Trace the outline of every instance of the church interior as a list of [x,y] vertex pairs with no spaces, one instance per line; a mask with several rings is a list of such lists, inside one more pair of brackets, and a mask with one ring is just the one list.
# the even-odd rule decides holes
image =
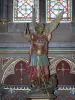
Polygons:
[[[0,100],[75,100],[75,0],[0,0]],[[47,83],[46,85],[43,81],[44,87],[45,89],[41,91],[41,86],[39,86],[31,84],[31,78],[29,78],[29,75],[31,71],[28,66],[27,63],[29,62],[30,54],[29,56],[30,50],[30,44],[23,35],[27,30],[30,26],[32,29],[32,7],[34,4],[36,20],[37,24],[39,22],[44,23],[48,26],[56,17],[59,12],[61,12],[64,8],[64,13],[62,18],[59,24],[56,28],[52,33],[52,36],[50,41],[48,44],[48,49],[49,69],[49,76],[53,78],[53,77],[57,79],[52,82],[55,82],[50,84],[49,88],[47,87],[46,89]],[[53,85],[54,84],[54,88],[50,86]],[[54,89],[53,90],[53,91],[50,90]],[[56,80],[57,80],[57,84],[56,81]]]

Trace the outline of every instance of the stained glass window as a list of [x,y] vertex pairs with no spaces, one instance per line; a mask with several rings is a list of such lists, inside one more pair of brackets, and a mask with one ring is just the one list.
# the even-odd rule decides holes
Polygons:
[[32,0],[13,0],[13,22],[31,22],[32,20],[32,5],[36,6],[35,7],[35,9],[36,15],[35,13],[36,17],[36,21],[39,21],[39,0],[34,0],[36,1]]
[[60,12],[61,12],[62,9],[64,9],[64,11],[63,18],[61,22],[71,22],[72,20],[72,0],[46,0],[46,21],[47,23],[51,21],[56,18],[56,15]]

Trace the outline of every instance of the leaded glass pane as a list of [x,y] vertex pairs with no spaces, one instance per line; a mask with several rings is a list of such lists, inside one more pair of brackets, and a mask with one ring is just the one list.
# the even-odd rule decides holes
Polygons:
[[46,21],[47,23],[55,19],[57,14],[62,11],[63,8],[64,10],[64,12],[62,22],[71,22],[72,20],[72,0],[46,0]]
[[36,21],[39,21],[39,0],[34,0],[36,1],[32,0],[13,0],[13,22],[31,22],[32,20],[32,5],[36,6],[35,7],[36,17]]

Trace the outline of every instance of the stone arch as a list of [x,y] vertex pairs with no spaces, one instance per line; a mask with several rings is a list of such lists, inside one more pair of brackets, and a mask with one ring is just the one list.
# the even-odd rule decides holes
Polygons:
[[13,74],[15,74],[14,69],[16,64],[20,61],[24,61],[25,63],[29,62],[25,59],[23,58],[19,58],[15,60],[10,64],[8,65],[4,72],[2,76],[1,83],[4,83],[5,78],[10,75]]
[[56,67],[58,64],[58,63],[62,61],[62,60],[67,62],[69,64],[70,68],[70,73],[75,74],[75,64],[73,62],[66,58],[61,58],[59,59],[54,62],[49,66],[50,70],[50,74],[53,75],[51,74],[56,74],[57,72],[56,71]]

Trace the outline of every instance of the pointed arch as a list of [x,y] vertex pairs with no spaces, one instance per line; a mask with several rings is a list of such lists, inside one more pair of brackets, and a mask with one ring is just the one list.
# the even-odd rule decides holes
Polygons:
[[10,75],[12,74],[16,74],[15,73],[14,69],[16,64],[20,61],[24,61],[25,63],[29,62],[25,59],[23,58],[19,58],[17,59],[10,64],[8,65],[3,74],[2,78],[1,83],[4,83],[5,78]]
[[70,73],[71,73],[75,74],[75,64],[73,62],[66,58],[61,58],[59,59],[54,62],[49,66],[50,70],[50,74],[53,75],[51,74],[56,74],[57,72],[56,73],[56,68],[59,62],[63,61],[62,60],[67,62],[69,64],[70,68]]

